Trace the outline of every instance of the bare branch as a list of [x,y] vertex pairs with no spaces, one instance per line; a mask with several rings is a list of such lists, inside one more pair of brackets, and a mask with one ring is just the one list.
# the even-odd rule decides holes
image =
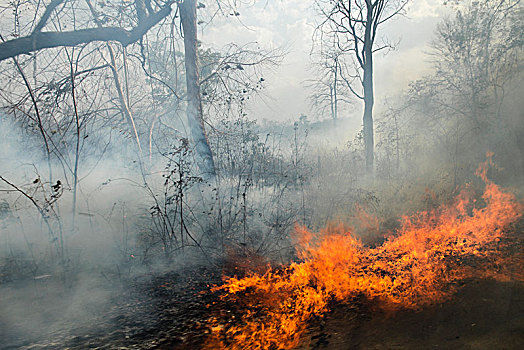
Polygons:
[[33,34],[40,32],[45,26],[46,25],[48,20],[52,13],[61,3],[65,1],[66,0],[53,0],[46,8],[44,12],[44,13],[35,27],[32,33]]
[[27,54],[41,49],[59,47],[66,47],[98,41],[117,41],[126,46],[137,41],[151,28],[171,13],[171,6],[174,0],[171,0],[163,7],[156,12],[141,18],[136,26],[129,30],[118,27],[90,28],[71,31],[59,32],[43,32],[37,31],[28,36],[10,40],[0,43],[0,61],[23,54]]

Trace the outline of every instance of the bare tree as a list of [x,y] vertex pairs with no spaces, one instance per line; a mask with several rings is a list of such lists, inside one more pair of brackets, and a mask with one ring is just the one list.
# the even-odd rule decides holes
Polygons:
[[308,81],[308,86],[312,91],[309,98],[312,109],[322,116],[328,112],[333,120],[337,120],[339,115],[339,110],[342,105],[347,105],[351,104],[352,93],[347,87],[342,77],[342,72],[345,71],[345,64],[342,58],[342,53],[338,50],[334,50],[320,51],[319,57],[314,60],[313,67],[314,71],[318,74],[317,78]]
[[[431,52],[436,73],[431,79],[437,88],[444,89],[431,98],[456,115],[468,120],[476,133],[488,127],[490,123],[497,124],[500,118],[500,107],[504,101],[504,88],[522,68],[519,62],[519,55],[523,45],[522,5],[520,0],[487,0],[483,2],[475,2],[467,6],[459,8],[454,17],[446,18],[438,25]],[[489,118],[491,105],[497,107],[496,113],[491,114],[497,118]]]
[[[373,54],[378,51],[393,47],[389,43],[377,44],[377,36],[379,26],[396,16],[402,13],[409,0],[316,0],[317,7],[322,17],[322,21],[317,29],[321,40],[329,43],[334,42],[337,49],[344,54],[350,54],[353,62],[353,69],[346,72],[341,76],[352,93],[358,98],[364,100],[363,133],[365,148],[366,168],[369,174],[373,172],[374,154],[373,119],[374,94],[373,75]],[[325,40],[327,36],[330,40]]]
[[[109,59],[105,59],[100,48],[93,50],[100,52],[107,64],[103,68],[111,68],[115,89],[118,94],[117,105],[128,124],[130,132],[136,141],[139,151],[141,151],[140,132],[135,120],[140,114],[133,115],[129,97],[126,68],[126,52],[133,51],[133,47],[125,49],[131,44],[139,40],[143,59],[144,41],[148,42],[147,34],[156,24],[159,33],[165,34],[168,26],[164,26],[172,8],[176,8],[177,12],[171,21],[172,31],[176,31],[175,20],[179,16],[184,46],[184,57],[183,62],[185,69],[186,91],[181,93],[168,84],[164,84],[178,100],[187,102],[186,111],[190,135],[194,144],[194,152],[196,163],[204,178],[209,178],[215,175],[213,155],[207,139],[202,107],[201,81],[207,85],[217,79],[228,85],[230,83],[221,78],[225,75],[234,76],[229,72],[236,71],[241,72],[245,63],[240,54],[243,50],[228,52],[231,59],[242,59],[234,63],[234,67],[241,67],[229,71],[221,66],[202,80],[199,76],[202,72],[198,60],[199,50],[197,36],[197,8],[204,8],[205,5],[194,0],[166,0],[152,2],[148,0],[136,0],[124,6],[122,2],[101,5],[87,0],[72,3],[72,0],[52,0],[47,6],[35,6],[33,23],[26,27],[24,31],[15,30],[7,35],[12,40],[4,40],[0,45],[0,61],[24,54],[33,54],[35,68],[36,64],[37,51],[47,48],[73,47],[94,42],[102,42],[107,48]],[[120,81],[116,59],[120,46],[114,46],[112,41],[122,45],[126,86]],[[226,9],[235,6],[227,1],[216,0],[217,11],[225,13]],[[76,30],[65,31],[66,25],[58,25],[61,13],[67,13],[67,26]],[[152,72],[145,69],[145,60],[140,60],[148,78],[154,79]],[[260,61],[272,60],[273,57],[261,55]],[[227,68],[226,57],[220,57]],[[255,61],[246,63],[256,65]],[[163,82],[163,78],[155,80]],[[235,16],[240,15],[235,11]]]
[[197,7],[197,0],[183,0],[179,5],[181,21],[184,37],[185,62],[187,93],[187,117],[191,135],[194,143],[196,160],[198,166],[204,178],[210,178],[215,176],[215,168],[212,154],[205,131],[202,106],[198,65],[197,36],[197,17],[196,13]]
[[523,163],[513,153],[516,148],[522,150],[522,141],[521,115],[513,113],[519,108],[509,107],[519,99],[515,96],[522,92],[518,90],[522,72],[522,56],[523,39],[522,5],[520,0],[487,0],[482,2],[473,2],[459,6],[453,16],[443,19],[437,27],[433,41],[431,54],[434,72],[412,83],[408,102],[420,117],[418,133],[426,133],[425,141],[438,140],[440,149],[451,159],[454,184],[469,174],[477,161],[480,151],[494,151],[506,166],[521,171]]

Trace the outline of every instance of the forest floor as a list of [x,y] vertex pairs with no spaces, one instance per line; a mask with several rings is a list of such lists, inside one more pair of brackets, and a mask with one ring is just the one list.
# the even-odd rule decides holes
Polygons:
[[[166,273],[151,277],[136,278],[124,288],[108,291],[106,295],[99,290],[85,290],[81,303],[74,309],[71,305],[78,302],[78,297],[63,295],[50,301],[18,295],[15,299],[0,298],[0,339],[7,339],[0,344],[3,349],[200,349],[209,331],[207,321],[211,315],[239,312],[235,308],[208,291],[210,286],[221,282],[221,273],[204,268],[197,268],[183,273]],[[332,311],[310,324],[302,349],[524,349],[524,285],[517,283],[504,283],[487,280],[467,280],[451,301],[419,311],[398,311],[392,314],[377,310],[367,302],[332,305]],[[7,318],[15,309],[17,303],[25,303],[24,314],[16,318]],[[85,300],[90,295],[95,300],[104,299],[103,303]]]
[[360,349],[364,350],[395,349],[484,349],[488,350],[505,349],[524,349],[524,285],[515,283],[503,283],[492,281],[471,280],[466,282],[457,294],[448,302],[418,311],[399,311],[392,313],[374,310],[368,305],[340,305],[332,310],[309,335],[309,341],[302,349]]

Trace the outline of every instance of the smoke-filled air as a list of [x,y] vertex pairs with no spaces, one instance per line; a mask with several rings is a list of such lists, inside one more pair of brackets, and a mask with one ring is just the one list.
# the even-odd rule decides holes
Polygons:
[[357,350],[380,349],[524,349],[524,5],[520,0],[59,0],[0,1],[0,349],[243,349]]

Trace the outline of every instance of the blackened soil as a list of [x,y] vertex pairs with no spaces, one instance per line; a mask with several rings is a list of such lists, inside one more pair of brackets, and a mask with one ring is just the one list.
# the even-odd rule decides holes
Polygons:
[[448,302],[418,311],[398,311],[394,312],[372,311],[370,305],[339,305],[312,326],[304,349],[353,349],[357,350],[402,349],[483,349],[487,350],[506,349],[524,349],[524,284],[474,280],[467,281],[457,294]]
[[[103,293],[98,288],[96,292],[104,296],[106,301],[88,304],[82,302],[76,316],[69,311],[66,304],[77,303],[79,299],[64,294],[61,301],[57,301],[57,295],[48,296],[48,300],[41,298],[45,305],[35,305],[25,304],[23,317],[10,317],[7,313],[11,310],[6,299],[0,301],[0,349],[198,349],[208,330],[205,325],[209,317],[208,305],[216,301],[217,297],[208,291],[210,286],[221,282],[221,272],[204,268],[197,268],[189,271],[177,273],[165,273],[154,276],[141,276],[129,282],[123,287]],[[21,312],[19,307],[13,312]]]
[[[211,316],[225,317],[233,315],[231,322],[240,322],[241,310],[209,291],[209,287],[222,281],[220,271],[199,268],[183,273],[166,273],[155,276],[138,278],[112,294],[103,308],[98,308],[82,319],[50,317],[47,325],[43,322],[28,325],[19,319],[9,323],[4,313],[10,309],[0,303],[0,325],[0,348],[11,349],[200,349],[210,329],[207,322]],[[312,321],[300,349],[509,349],[524,349],[524,285],[517,283],[504,283],[487,280],[468,280],[451,301],[417,311],[405,311],[387,312],[381,311],[368,302],[356,302],[333,305],[331,312]],[[53,315],[48,309],[57,308],[57,304],[31,307],[23,319],[30,320],[46,310]],[[64,298],[66,303],[73,299]]]

